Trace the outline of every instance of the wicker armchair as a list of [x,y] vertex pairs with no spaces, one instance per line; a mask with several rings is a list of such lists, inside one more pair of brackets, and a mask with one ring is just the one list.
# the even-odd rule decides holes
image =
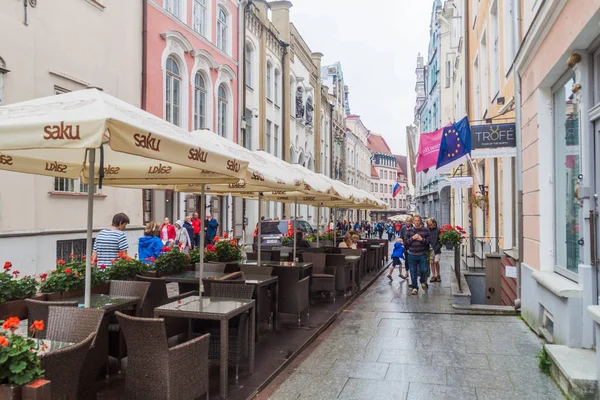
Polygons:
[[196,399],[203,395],[209,398],[209,372],[208,357],[209,335],[204,335],[171,348],[168,347],[166,330],[163,319],[138,318],[115,312],[117,319],[122,327],[128,346],[128,364],[125,388],[125,398],[132,400],[188,400]]
[[[202,279],[204,289],[203,293],[207,296],[213,296],[213,291],[212,289],[214,285],[219,283],[223,285],[243,285],[245,284],[245,280],[220,280],[204,278],[203,281]],[[219,296],[222,297],[226,297],[224,296]]]
[[[203,271],[205,272],[209,272],[224,273],[226,267],[226,263],[219,263],[205,262],[204,264]],[[200,263],[196,263],[196,270],[199,271],[200,269]]]
[[44,378],[51,381],[51,399],[77,399],[78,384],[84,361],[95,337],[95,333],[90,333],[86,339],[70,347],[41,354],[42,367],[44,370]]
[[278,307],[280,313],[296,314],[298,317],[298,323],[301,324],[301,315],[303,311],[307,310],[307,317],[309,317],[309,283],[310,277],[306,277],[299,281],[299,268],[287,267],[277,268],[277,272],[279,289]]
[[273,267],[266,267],[260,266],[262,267],[247,265],[240,265],[240,271],[246,275],[265,275],[270,276],[272,275]]
[[[28,328],[30,328],[33,322],[37,320],[42,320],[45,326],[48,326],[49,307],[53,306],[66,307],[78,307],[78,301],[44,301],[29,299],[25,299],[28,309]],[[47,334],[47,330],[43,330],[36,333],[36,338],[41,339],[46,339]]]
[[[151,283],[136,281],[116,281],[110,281],[109,296],[116,296],[139,297],[139,301],[135,313],[136,316],[142,316],[143,312],[142,308]],[[126,344],[119,325],[113,314],[109,319],[109,356],[116,358],[117,362],[118,373],[121,374],[121,361],[127,354]],[[132,315],[133,311],[127,313]]]
[[[236,367],[235,378],[237,382],[239,378],[239,365],[243,358],[248,353],[248,342],[249,338],[248,331],[248,313],[243,313],[238,317],[231,319],[229,325],[229,358],[228,362]],[[210,287],[210,297],[216,297],[227,298],[252,299],[254,292],[254,285],[236,284],[241,281],[231,281],[228,283],[213,281]],[[210,340],[209,353],[209,359],[220,359],[220,325],[216,322],[209,325]]]
[[336,284],[337,270],[336,266],[326,266],[326,260],[329,255],[322,253],[304,253],[303,256],[304,261],[313,264],[312,273],[312,281],[310,287],[310,293],[328,292],[335,302],[336,290]]
[[357,281],[361,280],[362,278],[366,273],[366,257],[365,253],[362,249],[358,248],[360,249],[341,249],[342,253],[342,254],[346,255],[359,256],[361,257],[358,267],[357,273],[358,277]]
[[65,342],[77,343],[86,339],[92,333],[96,334],[85,358],[79,378],[77,399],[94,398],[96,378],[107,363],[108,351],[108,320],[105,316],[104,310],[100,309],[69,307],[53,307],[49,309],[47,332],[47,339]]
[[350,268],[346,267],[350,264],[345,260],[345,255],[341,254],[327,254],[326,264],[327,266],[336,268],[337,272],[336,277],[336,290],[343,291],[345,296],[348,288],[352,289],[352,281],[351,272]]

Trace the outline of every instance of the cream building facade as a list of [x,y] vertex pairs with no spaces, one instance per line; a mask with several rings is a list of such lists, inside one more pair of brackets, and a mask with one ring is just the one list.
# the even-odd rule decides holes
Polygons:
[[[346,153],[347,157],[346,170],[347,175],[346,182],[349,185],[369,192],[371,188],[370,182],[371,174],[371,153],[368,146],[368,137],[370,133],[362,121],[359,115],[353,114],[346,115]],[[366,219],[366,213],[362,210],[349,210],[348,214],[349,218],[355,221],[359,219]]]
[[[140,106],[142,59],[142,2],[118,2],[108,0],[94,1],[67,0],[59,2],[38,2],[36,7],[14,1],[4,3],[0,9],[0,37],[18,39],[4,40],[0,50],[0,104],[8,104],[95,86],[133,105]],[[77,181],[0,171],[0,254],[23,274],[41,273],[53,269],[57,258],[68,258],[70,253],[85,255],[85,234],[87,210],[87,187]],[[129,216],[131,223],[126,231],[131,254],[137,253],[137,238],[142,235],[142,201],[141,190],[116,189],[105,186],[96,196],[94,202],[94,231],[110,226],[113,215],[122,211]],[[58,23],[68,17],[68,23]]]

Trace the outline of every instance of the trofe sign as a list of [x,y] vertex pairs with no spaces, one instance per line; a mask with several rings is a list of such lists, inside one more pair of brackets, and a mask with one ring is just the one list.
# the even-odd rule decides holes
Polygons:
[[516,135],[514,122],[507,124],[495,124],[471,126],[471,134],[472,158],[512,157],[516,155]]

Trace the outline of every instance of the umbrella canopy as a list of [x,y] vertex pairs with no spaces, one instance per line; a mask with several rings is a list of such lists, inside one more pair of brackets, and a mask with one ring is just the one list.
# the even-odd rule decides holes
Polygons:
[[395,221],[404,222],[406,219],[407,218],[411,216],[407,214],[400,214],[402,215],[397,215],[390,217],[390,220]]
[[172,183],[197,182],[204,177],[209,181],[228,179],[234,182],[245,175],[247,161],[239,160],[207,132],[202,135],[190,133],[170,123],[96,89],[88,89],[79,91],[21,102],[0,107],[0,150],[6,162],[0,163],[0,169],[58,177],[77,178],[86,173],[87,149],[102,149],[101,158],[104,164],[97,167],[94,176],[103,171],[106,183],[123,184],[145,181]]

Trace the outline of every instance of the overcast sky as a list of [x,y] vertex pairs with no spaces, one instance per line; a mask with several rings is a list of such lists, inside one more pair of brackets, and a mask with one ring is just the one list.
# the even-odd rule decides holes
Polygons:
[[291,19],[312,51],[324,53],[323,65],[338,61],[342,63],[345,82],[349,86],[351,112],[360,115],[366,127],[373,132],[382,134],[395,154],[406,154],[405,127],[412,123],[415,100],[415,79],[416,58],[418,53],[426,54],[429,38],[429,24],[433,0],[372,0],[368,2],[356,0],[292,0]]

